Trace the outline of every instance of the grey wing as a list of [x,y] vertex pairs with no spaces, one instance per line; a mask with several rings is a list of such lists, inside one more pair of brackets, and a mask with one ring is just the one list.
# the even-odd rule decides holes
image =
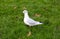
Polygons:
[[36,21],[30,18],[27,20],[29,24],[35,25],[36,23]]

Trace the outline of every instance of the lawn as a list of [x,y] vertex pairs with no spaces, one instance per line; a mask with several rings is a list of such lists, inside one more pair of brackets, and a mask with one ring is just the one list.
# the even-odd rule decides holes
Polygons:
[[[0,39],[60,39],[60,0],[0,0]],[[24,24],[23,20],[24,16],[22,12],[24,8],[25,6],[29,12],[29,16],[33,19],[37,21],[40,21],[44,23],[43,25],[38,25],[31,28],[32,32],[32,35],[28,37],[27,38],[27,34],[30,29]]]

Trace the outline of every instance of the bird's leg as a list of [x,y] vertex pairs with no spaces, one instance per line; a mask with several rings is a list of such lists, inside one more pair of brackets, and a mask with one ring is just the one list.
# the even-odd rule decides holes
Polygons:
[[33,27],[29,26],[30,31],[32,31],[31,27],[32,28]]
[[27,35],[28,38],[31,34],[31,26],[29,26],[29,30],[30,29]]

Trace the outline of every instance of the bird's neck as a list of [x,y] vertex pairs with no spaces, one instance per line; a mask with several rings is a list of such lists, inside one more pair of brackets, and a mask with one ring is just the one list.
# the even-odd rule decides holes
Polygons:
[[24,16],[24,18],[29,18],[28,13],[25,13]]

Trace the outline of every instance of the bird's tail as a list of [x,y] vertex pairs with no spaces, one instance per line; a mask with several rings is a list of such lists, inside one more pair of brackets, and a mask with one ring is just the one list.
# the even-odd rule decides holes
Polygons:
[[44,23],[40,23],[38,24],[42,24]]
[[38,24],[42,24],[44,23],[38,22]]

